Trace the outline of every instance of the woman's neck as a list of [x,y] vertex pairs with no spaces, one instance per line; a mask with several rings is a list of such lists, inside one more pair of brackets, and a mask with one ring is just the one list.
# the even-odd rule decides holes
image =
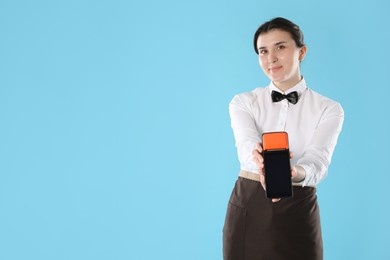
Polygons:
[[297,85],[303,78],[300,74],[299,77],[294,78],[284,82],[273,82],[273,83],[277,88],[283,92],[285,92],[291,88]]

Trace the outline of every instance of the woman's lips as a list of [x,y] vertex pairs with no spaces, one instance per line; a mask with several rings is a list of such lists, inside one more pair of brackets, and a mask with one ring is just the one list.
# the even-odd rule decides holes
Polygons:
[[283,67],[281,66],[277,66],[275,67],[269,68],[269,71],[273,73],[278,71]]

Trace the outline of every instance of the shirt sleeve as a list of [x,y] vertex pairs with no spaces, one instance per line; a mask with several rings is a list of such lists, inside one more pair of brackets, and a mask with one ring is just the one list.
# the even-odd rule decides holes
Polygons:
[[301,166],[305,170],[306,178],[301,182],[302,186],[315,186],[319,183],[326,177],[328,168],[330,164],[332,155],[337,142],[338,137],[341,131],[344,118],[344,112],[340,104],[336,103],[326,109],[314,133],[301,158],[297,162],[297,166]]
[[256,143],[261,142],[260,137],[258,131],[256,127],[255,122],[251,108],[250,96],[236,95],[232,100],[229,105],[229,110],[231,121],[231,126],[233,130],[238,156],[242,170],[258,173],[258,169],[257,165],[253,161],[253,157],[252,152],[256,147]]

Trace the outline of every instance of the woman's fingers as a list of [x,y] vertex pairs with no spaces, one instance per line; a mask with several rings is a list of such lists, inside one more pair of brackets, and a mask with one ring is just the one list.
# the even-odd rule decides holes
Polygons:
[[297,173],[295,167],[292,167],[291,174],[292,178],[297,177]]
[[252,151],[253,159],[253,160],[260,169],[264,168],[264,161],[260,151],[258,150],[260,149],[256,149]]
[[256,143],[256,148],[261,154],[262,150],[262,145],[260,143]]

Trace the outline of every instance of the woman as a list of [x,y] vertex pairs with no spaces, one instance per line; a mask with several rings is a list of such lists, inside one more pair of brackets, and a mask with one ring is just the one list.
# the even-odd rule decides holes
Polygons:
[[[325,177],[343,122],[344,114],[340,104],[315,92],[307,87],[300,70],[300,64],[306,56],[307,48],[303,41],[303,34],[297,25],[284,18],[275,18],[260,26],[254,36],[254,46],[259,59],[260,66],[265,74],[271,81],[268,86],[235,96],[230,104],[229,109],[241,170],[228,204],[223,234],[223,247],[224,259],[235,260],[294,260],[314,260],[323,259],[323,250],[319,211],[316,195],[316,187]],[[267,199],[265,195],[261,135],[266,132],[276,132],[283,131],[288,132],[290,149],[293,154],[291,162],[292,167],[293,197]]]

